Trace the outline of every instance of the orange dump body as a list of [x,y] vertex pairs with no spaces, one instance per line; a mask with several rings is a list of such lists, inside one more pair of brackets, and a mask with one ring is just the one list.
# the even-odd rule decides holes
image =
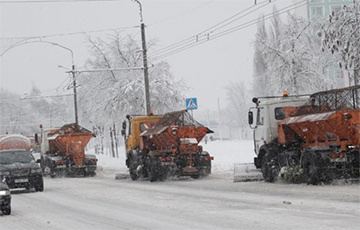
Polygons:
[[179,153],[194,153],[202,151],[202,147],[198,145],[199,143],[207,133],[214,133],[211,130],[194,121],[192,117],[185,110],[165,114],[155,126],[142,133],[142,136],[146,138],[148,144],[154,144],[158,153],[168,152]]
[[54,133],[48,138],[50,146],[50,151],[54,154],[60,155],[71,158],[76,166],[84,166],[85,148],[88,143],[93,136],[93,133],[79,126],[74,124],[69,124],[71,125],[64,126],[60,129]]
[[11,134],[12,135],[7,135],[3,137],[0,138],[0,150],[15,149],[24,149],[30,152],[31,144],[30,140],[26,137],[21,135]]
[[286,144],[300,141],[303,147],[312,146],[339,146],[343,149],[345,149],[349,146],[360,146],[360,110],[342,110],[338,111],[335,111],[291,117],[285,119],[277,124],[279,132],[278,141],[281,144]]
[[[165,152],[170,152],[189,153],[193,153],[198,152],[203,150],[197,145],[207,133],[208,128],[204,127],[184,127],[170,126],[162,132],[157,134],[153,134],[150,139],[156,146],[158,153]],[[176,133],[173,133],[173,130],[176,130]]]

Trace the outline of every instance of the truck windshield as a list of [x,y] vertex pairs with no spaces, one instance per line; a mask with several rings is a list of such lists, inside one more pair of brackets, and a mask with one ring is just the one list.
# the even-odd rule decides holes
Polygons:
[[285,119],[285,114],[282,107],[276,107],[274,113],[275,111],[275,119],[277,120],[281,120]]
[[34,159],[30,153],[26,151],[6,151],[0,153],[0,164],[5,164],[24,163],[29,163],[32,161],[34,161]]
[[142,132],[152,127],[152,125],[153,127],[155,123],[149,122],[144,122],[140,124],[140,131]]

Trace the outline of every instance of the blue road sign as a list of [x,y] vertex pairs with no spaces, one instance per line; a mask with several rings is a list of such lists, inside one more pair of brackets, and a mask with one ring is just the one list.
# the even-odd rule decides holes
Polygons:
[[197,100],[197,98],[187,98],[186,101],[186,109],[189,110],[193,110],[198,109]]

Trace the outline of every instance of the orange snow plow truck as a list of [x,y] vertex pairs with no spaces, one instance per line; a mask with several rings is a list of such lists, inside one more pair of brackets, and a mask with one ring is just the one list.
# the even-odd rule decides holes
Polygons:
[[342,179],[359,178],[360,124],[360,85],[346,88],[318,92],[306,97],[293,96],[254,98],[255,107],[251,108],[249,112],[249,126],[254,129],[254,137],[255,151],[257,155],[254,162],[256,167],[261,169],[265,181],[273,183],[279,176],[288,176],[295,180],[304,181],[314,185],[320,182],[329,182],[335,179]]
[[45,176],[46,175],[50,175],[51,177],[62,176],[82,175],[87,176],[93,176],[96,174],[97,164],[97,159],[95,155],[91,154],[85,154],[85,147],[94,135],[92,132],[82,127],[75,123],[65,125],[60,128],[41,129],[41,165]]
[[148,177],[151,182],[159,180],[164,180],[169,176],[189,176],[197,178],[211,174],[211,160],[213,160],[209,153],[203,150],[199,143],[207,133],[214,133],[209,128],[205,127],[193,119],[186,109],[181,111],[172,112],[162,115],[138,116],[127,116],[127,121],[123,122],[122,136],[124,136],[126,145],[126,163],[132,180],[136,180],[140,177]]

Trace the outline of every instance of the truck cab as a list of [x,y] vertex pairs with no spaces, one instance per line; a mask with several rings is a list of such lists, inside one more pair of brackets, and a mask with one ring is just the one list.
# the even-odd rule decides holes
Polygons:
[[140,143],[141,145],[141,138],[140,134],[142,133],[151,127],[158,123],[162,116],[157,116],[153,115],[147,116],[132,116],[128,115],[126,121],[124,121],[123,126],[122,135],[124,136],[125,140],[126,150],[127,154],[133,150],[140,150],[141,148]]
[[[300,106],[301,106],[308,100],[309,96],[287,96],[287,93],[284,93],[284,95],[275,97],[263,97],[253,98],[253,102],[255,103],[255,107],[250,107],[248,114],[248,119],[250,127],[254,130],[253,136],[254,142],[254,150],[257,157],[254,158],[254,163],[257,168],[261,168],[261,161],[262,157],[261,150],[264,145],[268,144],[277,139],[278,135],[278,128],[277,123],[285,118],[290,116],[289,111],[295,110]],[[286,110],[283,108],[287,108]]]

